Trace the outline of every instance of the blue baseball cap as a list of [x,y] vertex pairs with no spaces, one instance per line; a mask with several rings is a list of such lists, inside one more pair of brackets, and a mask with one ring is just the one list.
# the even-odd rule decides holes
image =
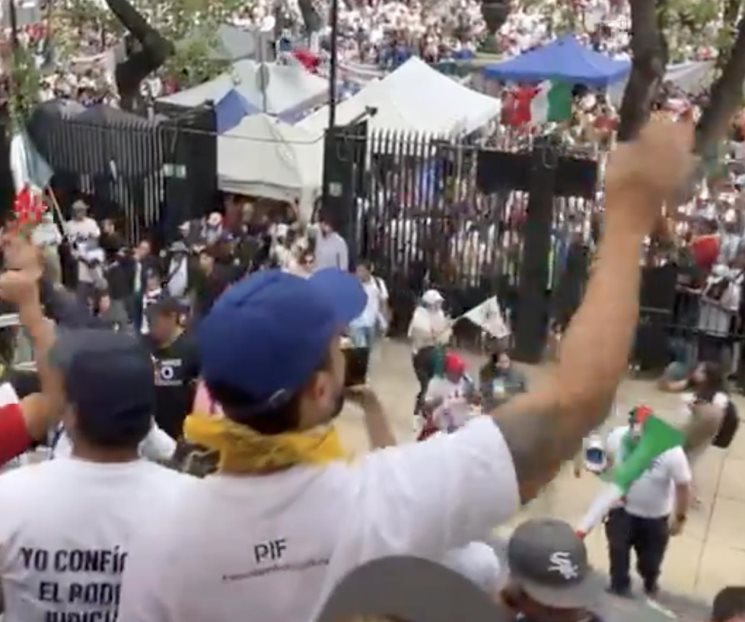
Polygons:
[[153,414],[155,398],[154,385],[154,370],[151,357],[142,344],[133,336],[104,329],[77,329],[60,331],[49,355],[50,363],[62,373],[66,397],[80,415],[96,421],[110,429],[128,429],[132,426],[140,426],[150,421]]
[[203,379],[209,384],[220,384],[249,395],[256,405],[279,403],[295,394],[309,379],[323,361],[332,339],[364,310],[368,299],[360,282],[354,275],[334,268],[328,268],[317,272],[307,279],[278,270],[260,271],[235,284],[219,298],[197,329]]

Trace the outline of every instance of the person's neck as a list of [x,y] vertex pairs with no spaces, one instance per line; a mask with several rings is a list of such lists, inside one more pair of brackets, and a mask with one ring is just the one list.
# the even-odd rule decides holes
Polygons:
[[80,460],[102,464],[111,464],[132,462],[140,459],[140,457],[137,449],[101,449],[93,447],[80,446],[79,444],[73,446],[72,456]]

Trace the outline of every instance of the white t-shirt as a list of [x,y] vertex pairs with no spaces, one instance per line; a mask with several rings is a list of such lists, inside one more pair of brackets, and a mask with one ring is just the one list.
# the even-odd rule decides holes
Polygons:
[[432,413],[433,420],[438,430],[451,432],[463,426],[473,414],[474,409],[468,402],[468,395],[473,392],[473,385],[468,378],[462,377],[458,383],[451,382],[448,378],[436,376],[430,380],[425,397],[425,403],[440,402]]
[[496,593],[506,578],[502,575],[501,567],[498,556],[492,547],[482,542],[472,542],[465,546],[449,551],[443,559],[443,564],[467,578],[487,592],[492,594]]
[[426,308],[422,306],[418,306],[414,311],[408,330],[408,336],[412,343],[414,353],[423,348],[447,343],[451,335],[448,318],[441,309],[434,311]]
[[263,477],[210,476],[189,487],[170,508],[150,518],[148,528],[130,554],[124,580],[118,622],[232,622],[249,617],[262,622],[306,622],[313,619],[339,580],[353,569],[370,560],[402,553],[442,561],[449,550],[483,538],[497,525],[511,518],[519,507],[518,487],[511,455],[499,429],[490,418],[480,416],[452,435],[435,435],[426,441],[374,451],[351,463],[340,461],[324,466],[301,466]]
[[86,217],[80,220],[73,219],[68,221],[66,224],[66,233],[72,242],[78,242],[100,237],[100,229],[97,223],[93,218]]
[[[154,461],[164,461],[168,460],[173,456],[177,445],[176,441],[161,429],[153,421],[153,425],[150,431],[140,444],[139,449],[139,453],[143,458]],[[63,458],[68,458],[72,456],[72,444],[64,429],[60,429],[52,445],[52,450],[51,455],[52,459]]]
[[94,219],[86,217],[80,220],[73,219],[67,222],[65,226],[65,231],[68,238],[74,245],[74,255],[76,256],[78,268],[78,281],[86,283],[94,283],[94,278],[89,266],[83,260],[91,261],[98,258],[93,250],[98,245],[93,245],[89,251],[87,243],[91,240],[97,240],[100,236],[100,228]]
[[[629,514],[645,518],[659,518],[670,515],[674,506],[674,489],[676,485],[688,484],[693,480],[689,464],[682,447],[678,446],[664,452],[655,459],[652,464],[631,487],[626,496],[625,508]],[[625,434],[629,431],[629,426],[623,426],[613,430],[608,436],[606,447],[609,456],[618,462]]]
[[145,461],[103,464],[73,459],[64,459],[17,468],[0,476],[0,573],[5,602],[4,622],[45,622],[53,620],[115,620],[122,573],[133,536],[149,521],[159,504],[163,503],[192,478]]
[[367,304],[361,315],[352,322],[352,326],[371,327],[377,326],[383,306],[389,297],[386,285],[382,279],[373,276],[370,280],[362,285],[367,297]]

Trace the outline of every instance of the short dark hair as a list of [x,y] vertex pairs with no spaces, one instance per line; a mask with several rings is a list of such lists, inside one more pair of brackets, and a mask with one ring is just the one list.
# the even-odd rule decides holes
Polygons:
[[728,586],[719,591],[715,597],[713,603],[711,617],[712,622],[724,622],[745,614],[745,586]]
[[[262,406],[265,400],[258,400],[246,392],[224,383],[206,381],[206,386],[210,394],[220,405],[226,416],[236,422],[247,426],[261,434],[269,436],[298,430],[300,423],[300,413],[299,408],[303,387],[284,399],[277,405]],[[324,356],[322,361],[314,372],[311,377],[320,371],[330,369],[331,363],[329,356]]]
[[178,316],[183,312],[183,308],[180,302],[174,298],[170,297],[164,297],[151,304],[147,310],[149,317],[170,316]]
[[115,426],[109,417],[103,418],[94,414],[82,412],[76,409],[76,431],[83,439],[93,446],[104,449],[136,449],[150,431],[152,424],[149,414],[137,417],[132,417],[125,414],[117,418]]
[[220,251],[217,245],[213,244],[204,248],[200,251],[199,256],[204,255],[211,258],[215,260],[220,257]]

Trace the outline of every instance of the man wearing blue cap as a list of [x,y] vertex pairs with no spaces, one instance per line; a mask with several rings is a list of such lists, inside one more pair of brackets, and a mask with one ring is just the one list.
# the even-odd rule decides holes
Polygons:
[[[341,332],[364,309],[366,298],[357,278],[334,268],[319,271],[307,280],[277,271],[260,272],[233,286],[219,299],[199,327],[198,338],[207,399],[185,422],[185,436],[219,453],[218,472],[182,491],[175,503],[153,517],[128,558],[118,619],[122,622],[236,622],[306,622],[313,619],[337,582],[355,567],[378,557],[405,554],[441,561],[450,549],[483,538],[536,494],[577,451],[583,437],[600,424],[626,366],[638,310],[639,256],[643,241],[655,224],[662,202],[685,179],[690,168],[690,135],[683,139],[676,128],[655,125],[617,151],[606,175],[607,209],[605,234],[588,291],[564,338],[560,360],[547,384],[511,400],[490,416],[475,417],[452,435],[436,435],[421,443],[396,446],[372,452],[354,462],[344,459],[331,425],[345,398],[345,363],[340,346]],[[351,395],[367,410],[381,407],[370,389],[357,389]]]
[[133,336],[103,330],[85,329],[60,333],[49,354],[51,369],[64,392],[63,423],[72,443],[72,457],[13,470],[0,477],[0,570],[5,600],[5,615],[10,620],[115,619],[118,606],[120,583],[130,541],[160,503],[191,478],[139,458],[138,447],[151,429],[154,400],[153,369],[149,354]]

